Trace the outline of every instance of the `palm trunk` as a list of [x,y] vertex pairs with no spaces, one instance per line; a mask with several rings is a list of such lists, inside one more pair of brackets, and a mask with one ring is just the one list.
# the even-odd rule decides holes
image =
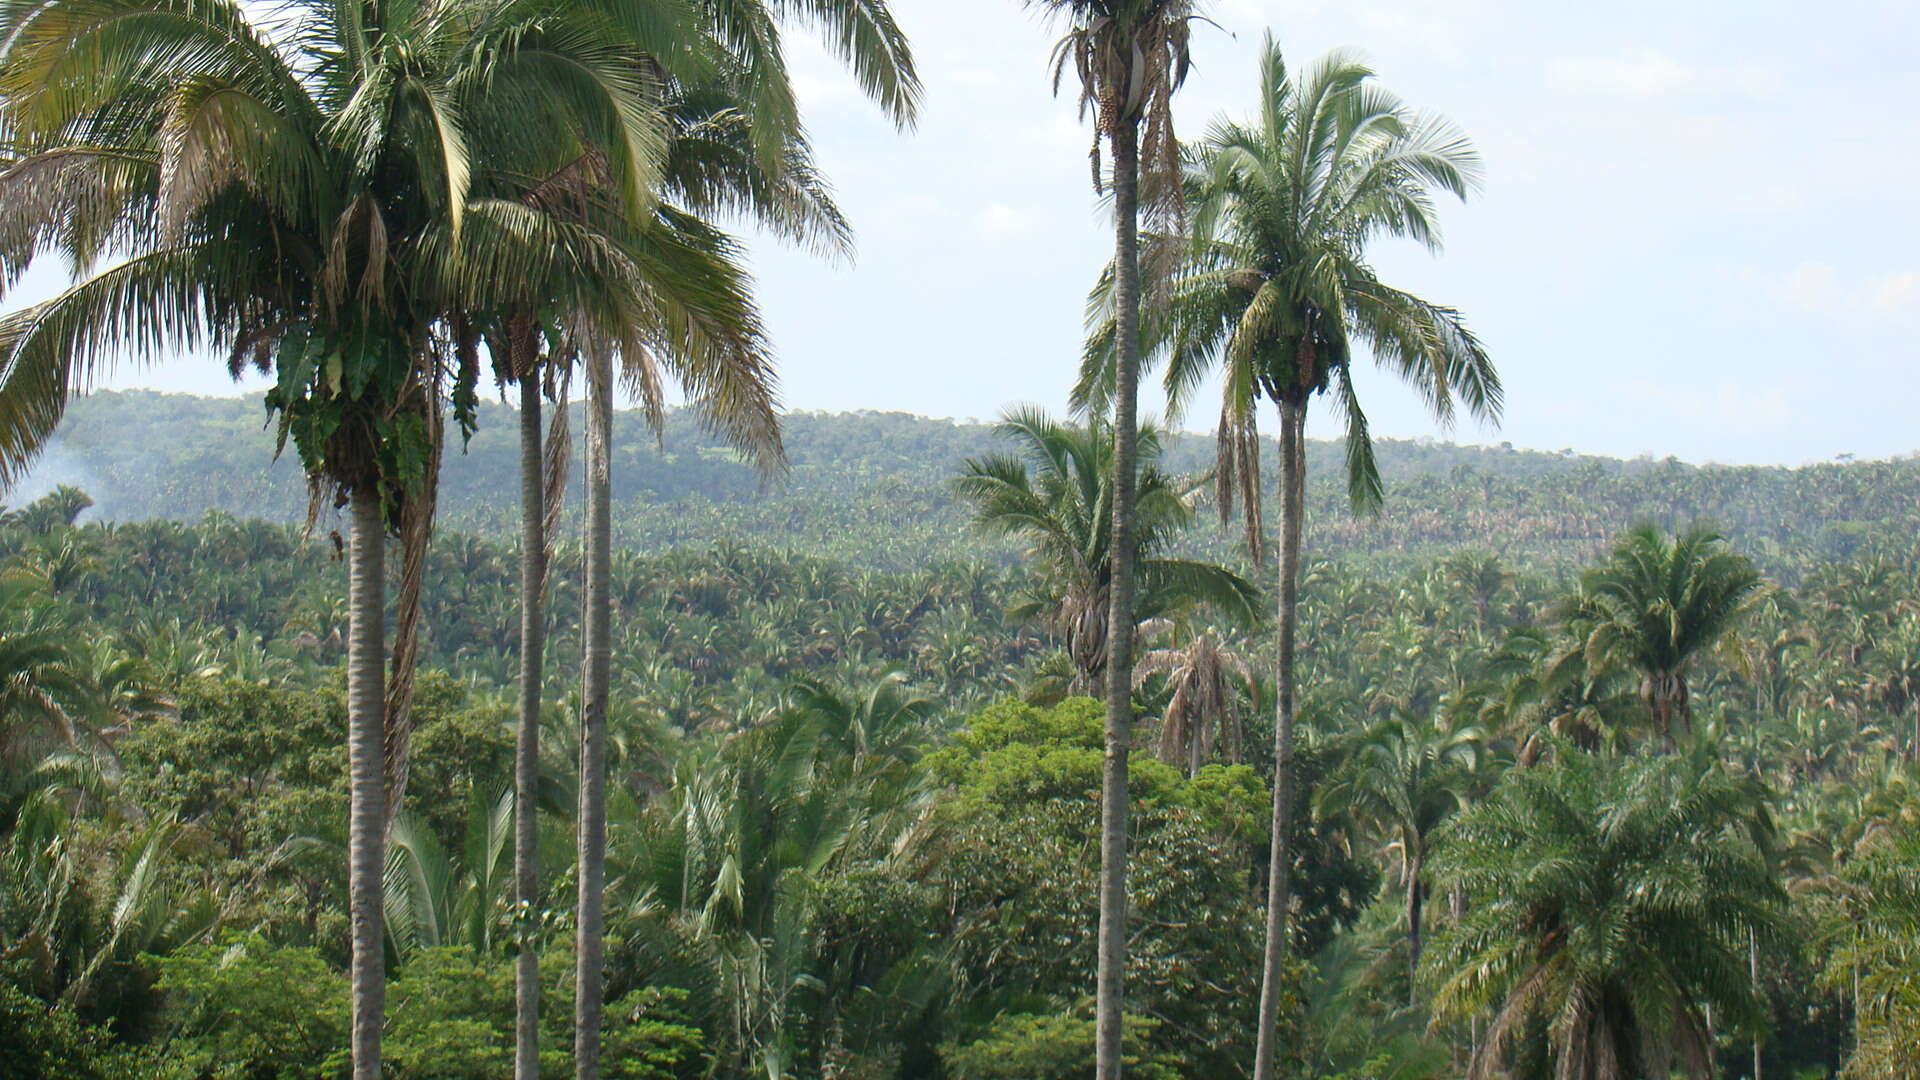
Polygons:
[[349,892],[351,939],[352,1080],[381,1080],[385,989],[383,886],[385,857],[384,812],[385,642],[384,552],[385,524],[380,495],[368,486],[356,490],[351,498],[352,531],[349,557],[348,730],[349,775]]
[[588,356],[587,461],[586,507],[587,513],[583,647],[585,658],[583,672],[577,836],[578,877],[575,1024],[576,1077],[580,1080],[598,1080],[603,986],[603,921],[605,854],[606,719],[610,676],[610,447],[612,416],[611,358],[596,348]]
[[1304,512],[1304,440],[1305,402],[1281,401],[1279,483],[1282,507],[1278,568],[1275,758],[1265,953],[1257,1029],[1254,1080],[1275,1080],[1277,1051],[1277,1023],[1285,959],[1289,949],[1291,830],[1293,791],[1294,724],[1296,712],[1295,657],[1299,565]]
[[517,920],[515,984],[516,1007],[515,1080],[538,1080],[539,972],[534,940],[538,911],[537,823],[538,739],[543,684],[545,552],[544,462],[539,374],[531,362],[518,370],[520,391],[522,519],[521,530],[521,662],[515,773],[514,829]]
[[[1756,930],[1749,929],[1749,954],[1750,976],[1757,999],[1761,997],[1761,980]],[[1761,1035],[1756,1031],[1752,1047],[1752,1080],[1761,1080],[1762,1076],[1763,1057]]]
[[1423,859],[1415,855],[1409,868],[1407,906],[1407,915],[1409,942],[1408,993],[1410,1004],[1418,1004],[1417,981],[1423,946],[1423,908],[1424,904]]
[[1131,748],[1135,567],[1134,521],[1136,482],[1139,269],[1138,264],[1138,127],[1122,121],[1113,132],[1117,347],[1114,411],[1113,506],[1106,702],[1105,747],[1102,794],[1100,905],[1098,946],[1096,1075],[1099,1080],[1118,1080],[1121,1075],[1127,927],[1128,757]]

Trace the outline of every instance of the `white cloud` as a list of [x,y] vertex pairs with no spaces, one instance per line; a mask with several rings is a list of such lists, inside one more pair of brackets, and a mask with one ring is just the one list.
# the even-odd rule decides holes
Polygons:
[[1033,236],[1039,234],[1044,216],[1031,209],[1016,207],[997,202],[989,205],[975,215],[974,223],[977,230],[996,239],[1007,239]]
[[1871,296],[1871,305],[1875,310],[1891,314],[1909,314],[1920,310],[1920,272],[1905,272],[1889,275],[1880,279],[1873,284]]
[[1758,287],[1770,299],[1816,315],[1846,315],[1869,318],[1904,317],[1920,314],[1920,272],[1908,271],[1881,275],[1845,274],[1829,263],[1805,261],[1784,274],[1772,274],[1750,268],[1739,270],[1736,279]]
[[1778,72],[1764,67],[1724,67],[1688,65],[1658,52],[1636,48],[1613,58],[1571,57],[1555,60],[1548,69],[1548,85],[1559,91],[1645,97],[1717,93],[1733,93],[1754,97],[1770,97],[1780,89],[1783,81]]

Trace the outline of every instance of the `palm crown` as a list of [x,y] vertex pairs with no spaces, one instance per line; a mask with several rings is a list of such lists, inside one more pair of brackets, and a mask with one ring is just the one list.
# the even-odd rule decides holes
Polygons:
[[[1111,571],[1112,436],[1105,428],[1065,426],[1030,408],[1009,412],[998,432],[1021,443],[1019,455],[995,455],[967,462],[956,488],[974,505],[976,522],[986,532],[1025,539],[1040,577],[1017,613],[1050,617],[1065,637],[1076,668],[1086,680],[1097,681],[1105,666],[1105,639]],[[1159,430],[1149,426],[1141,429],[1136,545],[1140,554],[1136,620],[1168,614],[1195,603],[1209,603],[1237,622],[1257,622],[1257,589],[1228,570],[1206,563],[1165,557],[1164,550],[1193,517],[1182,487],[1155,466],[1161,447]]]
[[1784,895],[1768,863],[1769,825],[1756,783],[1729,776],[1714,763],[1686,758],[1602,759],[1568,749],[1551,768],[1514,770],[1488,800],[1442,828],[1437,867],[1441,884],[1465,889],[1475,905],[1429,952],[1429,967],[1440,974],[1434,1005],[1441,1018],[1461,1018],[1489,1009],[1495,1014],[1471,1074],[1476,1078],[1539,1067],[1543,1053],[1558,1061],[1554,1075],[1609,1080],[1680,1073],[1693,1078],[1713,1075],[1713,1044],[1700,1007],[1708,1004],[1723,1021],[1750,1028],[1764,1016],[1748,971],[1748,948],[1777,944],[1785,930]]
[[[1457,312],[1382,283],[1364,257],[1367,244],[1380,236],[1406,236],[1437,250],[1436,192],[1465,198],[1479,181],[1480,159],[1464,136],[1444,120],[1415,111],[1372,81],[1372,71],[1346,54],[1329,53],[1296,80],[1270,37],[1261,61],[1260,111],[1252,123],[1220,119],[1189,153],[1186,171],[1192,235],[1154,237],[1170,276],[1167,304],[1148,310],[1142,336],[1165,357],[1170,408],[1178,415],[1214,366],[1225,369],[1218,478],[1224,511],[1243,501],[1258,535],[1258,453],[1254,406],[1261,397],[1302,407],[1314,396],[1332,392],[1346,421],[1349,490],[1357,505],[1377,505],[1382,487],[1351,371],[1355,341],[1370,347],[1376,360],[1417,389],[1438,417],[1451,422],[1460,403],[1478,418],[1497,418],[1502,398],[1501,383],[1484,349]],[[1097,406],[1110,390],[1113,345],[1109,289],[1104,283],[1091,305],[1094,327],[1075,402]]]

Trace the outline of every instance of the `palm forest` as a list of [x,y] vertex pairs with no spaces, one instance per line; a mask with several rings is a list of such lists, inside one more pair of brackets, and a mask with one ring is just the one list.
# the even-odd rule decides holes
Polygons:
[[[1110,262],[1088,267],[1085,348],[1057,364],[1066,414],[1014,405],[992,424],[787,411],[744,239],[748,229],[829,259],[851,253],[853,232],[810,143],[787,53],[800,34],[825,46],[887,122],[907,131],[926,107],[911,44],[879,0],[0,0],[0,280],[52,259],[73,269],[67,289],[0,318],[0,1075],[12,1080],[534,1080],[1118,1080],[1627,1080],[1920,1077],[1920,460],[1735,468],[1373,438],[1353,378],[1363,365],[1426,405],[1441,436],[1458,420],[1497,423],[1506,397],[1468,313],[1382,281],[1367,253],[1376,240],[1438,245],[1440,218],[1483,184],[1474,142],[1350,55],[1285,56],[1271,32],[1234,110],[1197,132],[1173,127],[1194,36],[1223,30],[1202,0],[1024,0],[1058,42],[1031,90],[1076,100],[1095,152],[1087,199],[1114,227]],[[90,390],[118,364],[196,358],[268,381],[263,400]],[[1310,410],[1345,435],[1307,439]]]

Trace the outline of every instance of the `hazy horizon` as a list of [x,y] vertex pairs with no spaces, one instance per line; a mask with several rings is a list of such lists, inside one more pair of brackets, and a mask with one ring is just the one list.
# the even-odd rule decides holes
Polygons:
[[[1255,52],[1271,27],[1297,69],[1336,45],[1363,53],[1390,89],[1453,120],[1479,144],[1489,183],[1469,205],[1441,208],[1449,248],[1437,258],[1408,245],[1381,245],[1372,257],[1385,279],[1462,310],[1486,342],[1507,383],[1507,420],[1498,431],[1462,425],[1451,439],[1604,455],[1763,464],[1900,456],[1920,448],[1909,418],[1920,413],[1920,382],[1905,376],[1920,315],[1920,223],[1907,201],[1920,178],[1920,119],[1870,104],[1907,100],[1920,86],[1907,44],[1920,37],[1920,10],[1887,2],[1852,4],[1849,18],[1806,19],[1800,7],[1772,1],[1728,9],[1632,2],[1580,13],[1512,0],[1433,0],[1352,6],[1318,0],[1219,0],[1195,35],[1196,71],[1177,103],[1183,137],[1198,138],[1215,115],[1251,111]],[[893,411],[985,419],[1015,400],[1062,409],[1076,362],[1085,290],[1106,261],[1111,237],[1086,176],[1089,135],[1070,101],[1051,97],[1045,63],[1053,33],[1013,0],[972,4],[898,0],[894,11],[915,44],[928,94],[917,132],[897,134],[812,40],[798,34],[788,43],[819,157],[860,237],[859,261],[838,267],[758,238],[752,243],[760,297],[782,364],[782,397],[793,409]],[[1410,394],[1363,363],[1359,386],[1377,435],[1444,437]],[[204,360],[112,374],[102,385],[205,392],[226,390],[224,365]],[[39,266],[1,306],[12,307],[58,289],[60,272]],[[1203,403],[1186,423],[1198,427],[1213,414]],[[1336,434],[1323,407],[1314,434]]]

